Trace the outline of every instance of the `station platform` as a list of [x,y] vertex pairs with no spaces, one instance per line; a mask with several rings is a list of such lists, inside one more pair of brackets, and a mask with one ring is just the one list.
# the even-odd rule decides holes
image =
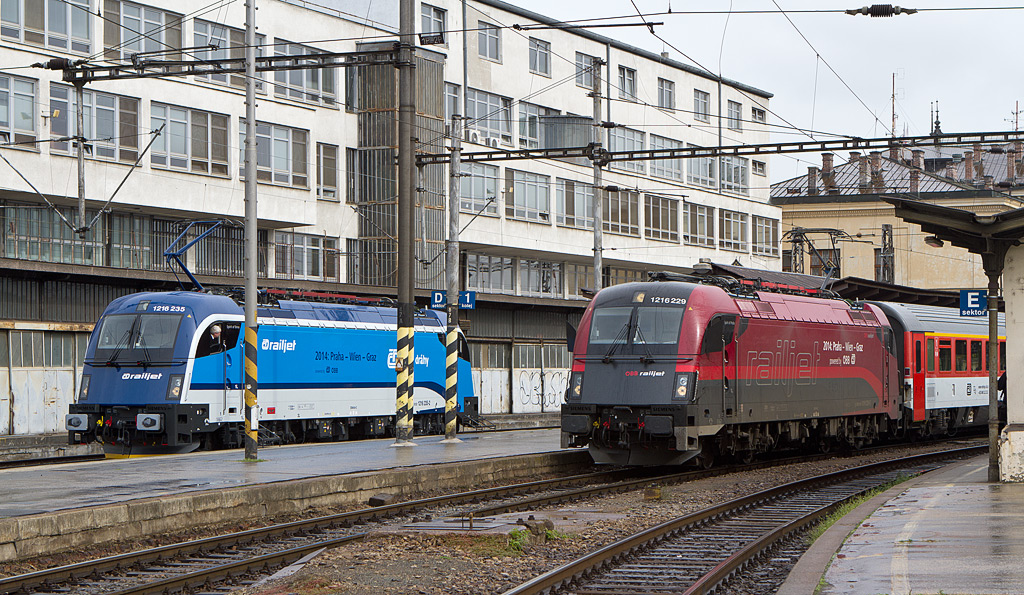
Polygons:
[[984,455],[952,464],[898,485],[866,502],[842,518],[819,538],[797,564],[776,595],[875,595],[882,593],[894,595],[967,594],[973,595],[1024,594],[1024,506],[1024,484],[987,483],[988,456]]

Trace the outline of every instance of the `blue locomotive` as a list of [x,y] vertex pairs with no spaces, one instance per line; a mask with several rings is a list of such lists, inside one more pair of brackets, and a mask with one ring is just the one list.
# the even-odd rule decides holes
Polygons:
[[[109,456],[190,452],[198,448],[231,448],[243,443],[244,311],[234,299],[225,295],[181,291],[137,293],[110,302],[90,336],[77,403],[71,405],[65,422],[71,444],[100,440]],[[376,305],[279,300],[275,306],[259,306],[257,358],[259,438],[266,443],[346,440],[350,438],[384,436],[393,432],[395,413],[396,308]],[[443,432],[445,371],[445,313],[420,310],[415,322],[414,419],[416,433]],[[459,411],[475,411],[467,343],[459,333]]]

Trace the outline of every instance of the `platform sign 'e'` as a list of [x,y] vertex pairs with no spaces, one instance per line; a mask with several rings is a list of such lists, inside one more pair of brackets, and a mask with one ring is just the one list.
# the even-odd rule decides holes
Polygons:
[[476,291],[461,291],[459,294],[459,309],[475,309]]
[[960,290],[960,316],[983,316],[987,315],[987,291],[983,290]]
[[443,309],[446,307],[447,299],[446,292],[441,290],[432,290],[431,292],[430,309]]

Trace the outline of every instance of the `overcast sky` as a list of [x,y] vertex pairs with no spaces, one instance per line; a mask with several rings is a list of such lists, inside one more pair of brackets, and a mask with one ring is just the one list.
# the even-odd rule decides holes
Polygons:
[[[1020,30],[1024,29],[1024,10],[927,11],[888,18],[874,18],[836,13],[790,13],[791,24],[775,5],[787,11],[860,8],[872,0],[687,0],[634,0],[644,13],[665,12],[669,7],[678,14],[650,16],[648,20],[665,22],[655,31],[692,61],[654,37],[645,27],[602,29],[593,31],[656,52],[669,51],[672,58],[699,65],[723,76],[773,93],[770,121],[835,134],[865,137],[886,136],[891,125],[893,74],[897,74],[896,91],[897,134],[928,135],[930,103],[938,100],[943,133],[1012,130],[1015,100],[1024,104],[1024,70],[1021,58]],[[516,5],[560,20],[635,15],[625,20],[639,21],[631,0],[509,0]],[[921,9],[968,7],[1024,6],[1020,0],[911,0],[903,6]],[[778,155],[771,160],[773,182],[806,173],[807,165],[821,161],[818,155],[803,154],[794,159]],[[683,11],[729,11],[760,10],[775,14],[690,14]],[[778,129],[773,141],[807,139],[805,135]]]

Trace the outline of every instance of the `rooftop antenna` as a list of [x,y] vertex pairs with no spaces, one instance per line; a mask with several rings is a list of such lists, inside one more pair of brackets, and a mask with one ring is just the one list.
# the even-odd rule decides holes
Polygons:
[[934,124],[932,132],[932,135],[939,135],[943,134],[941,130],[939,117],[939,113],[938,100],[934,101]]

